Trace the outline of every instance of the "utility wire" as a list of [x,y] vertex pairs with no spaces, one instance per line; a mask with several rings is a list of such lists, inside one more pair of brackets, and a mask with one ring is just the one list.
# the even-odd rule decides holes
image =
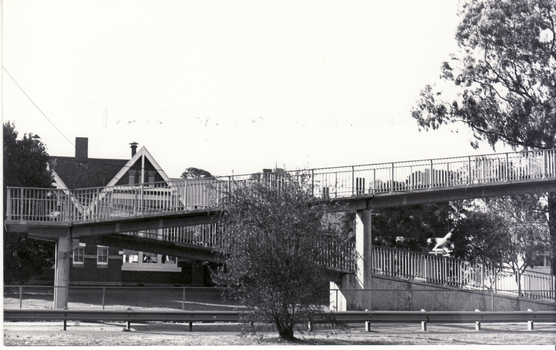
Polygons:
[[57,126],[49,119],[46,115],[37,105],[29,96],[17,82],[7,70],[3,65],[3,69],[18,87],[29,100],[37,109],[54,127],[71,145],[75,147],[75,146]]

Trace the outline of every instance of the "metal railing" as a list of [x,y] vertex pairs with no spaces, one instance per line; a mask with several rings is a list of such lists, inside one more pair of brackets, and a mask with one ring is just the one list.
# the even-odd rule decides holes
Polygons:
[[[463,324],[468,323],[475,324],[475,330],[479,331],[482,323],[526,323],[528,330],[534,330],[534,322],[556,322],[556,311],[512,311],[508,312],[440,311],[342,311],[338,312],[330,312],[312,315],[307,325],[309,331],[311,331],[314,323],[329,323],[333,322],[352,323],[364,323],[366,331],[371,331],[371,323],[412,323],[421,324],[421,331],[427,331],[427,324],[434,323],[454,323]],[[67,330],[67,321],[80,321],[84,322],[99,321],[120,321],[127,322],[126,330],[131,330],[131,322],[139,323],[152,321],[173,322],[188,322],[190,332],[194,322],[240,322],[246,312],[230,311],[188,311],[184,312],[170,311],[113,311],[79,310],[10,310],[4,310],[4,321],[54,321],[52,320],[63,321],[63,331]]]
[[307,186],[307,191],[317,198],[345,198],[364,195],[386,193],[500,184],[525,181],[539,181],[556,178],[556,150],[532,151],[387,163],[314,169],[300,171],[263,173],[192,180],[177,180],[155,183],[69,190],[59,189],[7,187],[6,220],[52,222],[83,222],[135,217],[172,212],[178,212],[218,208],[227,192],[253,181],[264,181],[279,186],[283,174],[297,178]]
[[167,241],[184,244],[201,246],[218,250],[219,246],[218,240],[221,233],[225,228],[226,226],[222,224],[202,224],[198,225],[173,227],[158,229],[144,230],[132,232],[122,232],[122,234],[157,240],[163,241]]
[[491,290],[496,294],[502,294],[527,298],[556,302],[556,279],[554,275],[526,270],[517,278],[512,269],[496,267],[478,263],[472,263],[462,260],[448,257],[432,255],[378,246],[373,246],[372,259],[372,272],[375,274],[460,288],[483,290]]
[[[219,242],[221,232],[227,228],[222,224],[203,224],[199,225],[174,227],[159,229],[147,230],[132,232],[123,232],[122,234],[161,241],[169,241],[182,244],[194,245],[199,247],[208,248],[216,252],[222,252]],[[324,236],[320,241],[316,243],[319,250],[322,266],[330,270],[351,273],[356,269],[355,242],[350,240],[340,240],[333,236],[329,237]]]

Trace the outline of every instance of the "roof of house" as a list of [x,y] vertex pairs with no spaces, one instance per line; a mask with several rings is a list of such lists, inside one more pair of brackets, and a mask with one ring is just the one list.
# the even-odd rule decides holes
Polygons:
[[139,166],[142,169],[156,171],[155,181],[168,181],[170,180],[153,157],[144,146],[137,152],[137,143],[131,143],[131,159],[110,159],[88,158],[88,138],[76,138],[76,142],[75,157],[55,156],[50,157],[55,183],[57,188],[71,189],[112,186],[122,182],[128,184],[128,179],[124,177],[131,168]]
[[85,161],[81,160],[77,160],[73,157],[61,157],[51,156],[53,169],[69,190],[70,189],[96,187],[106,186],[124,166],[128,163],[129,159],[101,159],[89,158]]

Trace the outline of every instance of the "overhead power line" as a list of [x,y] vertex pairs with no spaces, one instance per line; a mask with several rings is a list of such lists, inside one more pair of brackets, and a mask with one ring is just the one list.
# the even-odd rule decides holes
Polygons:
[[24,90],[17,82],[4,66],[3,65],[3,69],[17,86],[29,100],[37,109],[54,127],[71,145],[75,147],[74,143],[69,139],[68,138],[46,115],[30,97]]

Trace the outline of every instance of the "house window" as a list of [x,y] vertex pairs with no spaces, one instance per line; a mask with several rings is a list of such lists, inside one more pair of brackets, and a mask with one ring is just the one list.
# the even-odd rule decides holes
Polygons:
[[157,264],[157,254],[150,253],[146,252],[143,252],[143,263],[146,264]]
[[181,272],[181,267],[177,267],[178,259],[172,256],[147,252],[135,251],[124,249],[123,254],[123,258],[122,271],[156,271],[177,272]]
[[84,247],[77,247],[73,252],[73,264],[76,265],[83,265],[84,263]]
[[97,246],[97,264],[100,265],[107,265],[108,263],[108,258],[109,250],[107,246]]
[[550,253],[546,252],[544,252],[542,253],[537,255],[534,259],[534,266],[548,267],[551,266],[551,262]]
[[164,264],[168,264],[177,265],[177,258],[173,256],[166,255],[162,255],[162,263]]
[[138,264],[139,262],[139,252],[131,250],[124,249],[123,262],[126,264]]
[[129,185],[135,185],[137,171],[135,170],[129,170]]
[[148,182],[150,183],[154,183],[155,181],[155,179],[156,171],[148,171]]

